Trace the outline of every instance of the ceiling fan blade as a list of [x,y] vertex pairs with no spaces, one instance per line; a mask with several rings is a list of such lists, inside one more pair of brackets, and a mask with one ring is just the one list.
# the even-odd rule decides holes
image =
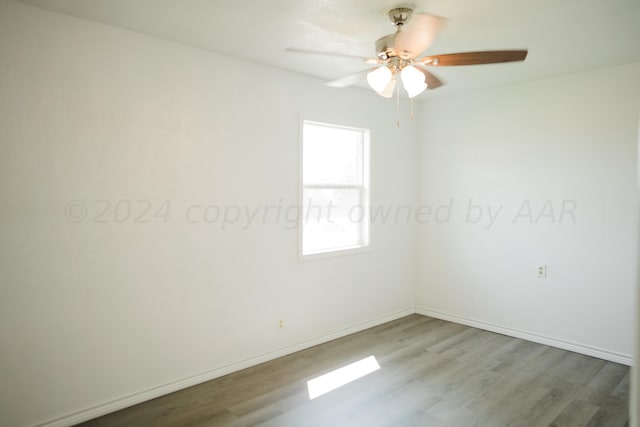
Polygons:
[[349,86],[354,85],[361,81],[364,75],[372,71],[377,69],[379,67],[374,67],[374,68],[363,70],[325,83],[326,86],[336,87],[340,88]]
[[340,58],[359,60],[366,63],[375,64],[379,63],[378,59],[365,57],[354,55],[333,52],[323,51],[310,50],[306,49],[294,48],[289,47],[284,50],[287,52],[316,55],[329,56]]
[[404,59],[415,58],[428,48],[432,43],[446,21],[445,19],[437,16],[424,13],[417,13],[412,15],[408,23],[402,26],[396,34],[394,44],[394,48],[398,56]]
[[510,50],[488,51],[465,52],[439,55],[426,56],[417,60],[419,64],[430,66],[449,66],[470,65],[489,64],[522,61],[527,57],[528,50]]
[[416,66],[416,68],[425,75],[425,83],[427,84],[427,88],[430,89],[434,89],[439,87],[443,85],[442,81],[432,73],[424,68],[424,66],[420,65]]

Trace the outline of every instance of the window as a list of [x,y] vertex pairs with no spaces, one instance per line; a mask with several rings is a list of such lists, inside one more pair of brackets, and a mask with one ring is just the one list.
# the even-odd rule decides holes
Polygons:
[[303,121],[302,154],[302,255],[308,255],[366,247],[369,243],[369,130],[313,122]]

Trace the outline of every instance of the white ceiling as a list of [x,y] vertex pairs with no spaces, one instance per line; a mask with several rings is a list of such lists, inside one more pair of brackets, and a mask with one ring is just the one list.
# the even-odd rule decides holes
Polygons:
[[472,88],[496,86],[621,64],[640,61],[640,0],[417,0],[413,2],[399,2],[394,0],[122,0],[20,0],[43,8],[214,51],[219,52],[329,80],[370,67],[357,61],[283,52],[287,46],[375,57],[374,41],[379,37],[393,32],[394,28],[385,15],[388,10],[397,6],[408,6],[419,12],[426,12],[449,18],[446,26],[428,52],[434,54],[476,50],[529,48],[529,55],[525,63],[433,68],[433,72],[445,82],[446,86],[421,94],[421,98]]

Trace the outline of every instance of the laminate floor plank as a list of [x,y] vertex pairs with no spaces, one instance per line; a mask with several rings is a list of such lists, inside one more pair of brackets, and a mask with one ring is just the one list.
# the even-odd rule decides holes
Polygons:
[[588,388],[596,390],[600,390],[606,392],[612,392],[625,377],[627,378],[627,384],[624,384],[622,388],[624,391],[629,389],[628,379],[629,371],[627,367],[611,362],[607,362],[591,380],[587,385]]
[[610,427],[622,427],[629,421],[628,413],[629,409],[628,405],[628,401],[611,396],[605,400],[594,416],[587,425],[587,427],[601,427],[605,426]]
[[452,355],[457,351],[460,361],[470,361],[480,358],[487,358],[502,361],[508,358],[508,352],[516,341],[514,338],[487,331],[480,330],[479,332],[467,340],[462,342],[449,350]]
[[[572,426],[626,426],[629,420],[629,367],[568,351],[420,315],[413,315],[258,365],[86,422],[83,426],[162,427],[409,427],[428,426],[433,427]],[[381,369],[311,400],[306,386],[309,380],[370,356],[375,356]]]
[[628,399],[630,392],[630,372],[627,368],[626,373],[615,388],[611,394],[614,396],[624,399]]
[[550,426],[557,427],[581,427],[586,426],[598,411],[598,407],[583,401],[578,400],[574,400],[551,422]]
[[566,356],[551,368],[549,373],[563,378],[572,383],[580,385],[587,385],[604,366],[607,362],[603,360],[571,352],[567,352]]

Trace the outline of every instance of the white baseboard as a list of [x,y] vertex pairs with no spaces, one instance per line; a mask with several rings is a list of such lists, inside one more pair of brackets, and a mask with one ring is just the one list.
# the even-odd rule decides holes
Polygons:
[[186,388],[262,363],[299,351],[391,321],[413,314],[415,310],[411,308],[380,317],[345,328],[334,331],[270,352],[245,359],[238,362],[217,368],[142,391],[72,413],[61,417],[37,424],[37,427],[67,427],[140,403]]
[[606,360],[631,366],[633,360],[632,356],[618,353],[569,341],[528,332],[498,325],[461,316],[453,315],[434,310],[423,308],[416,308],[416,313],[423,315],[457,323],[493,332],[559,348]]

